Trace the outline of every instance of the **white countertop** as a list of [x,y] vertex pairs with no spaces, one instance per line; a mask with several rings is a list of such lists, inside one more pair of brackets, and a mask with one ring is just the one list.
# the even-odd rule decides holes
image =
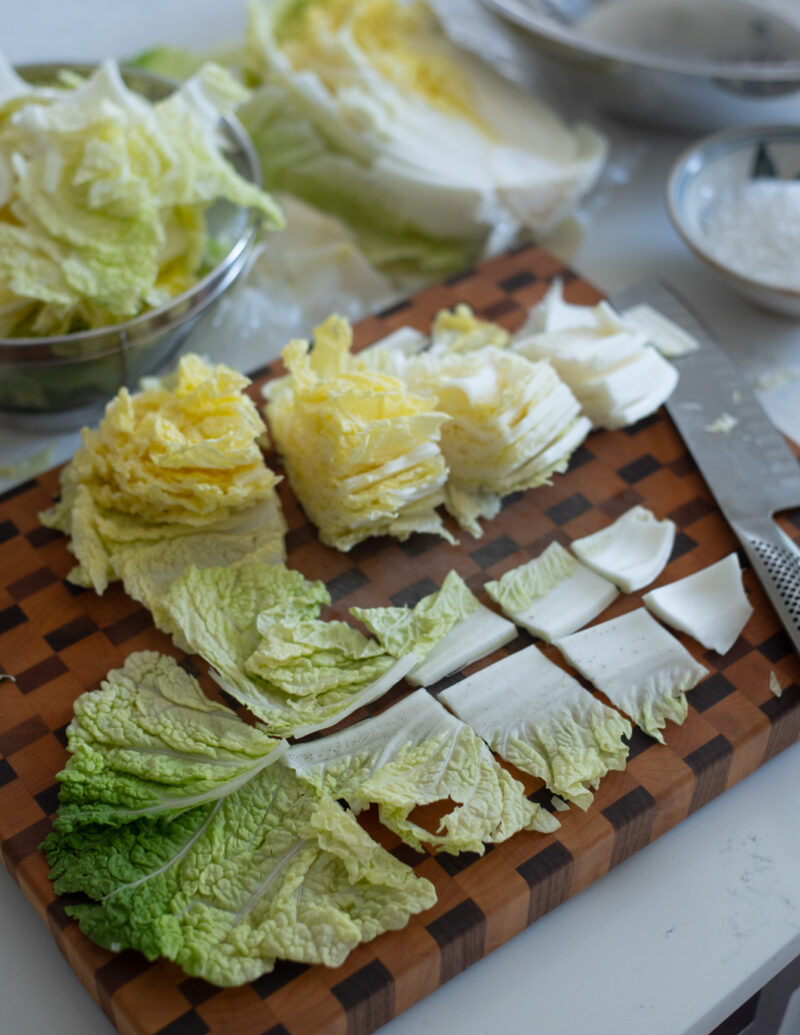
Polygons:
[[[800,745],[795,745],[623,864],[384,1028],[386,1035],[422,1035],[456,1030],[462,1035],[590,1032],[594,1035],[705,1035],[800,952],[800,827],[795,821],[800,793]],[[666,171],[686,140],[620,129],[618,141],[629,157],[643,143],[640,160],[629,167],[629,182],[606,191],[603,205],[596,207],[573,265],[609,292],[645,275],[671,279],[729,350],[748,381],[773,368],[800,365],[800,324],[764,313],[729,292],[690,255],[669,226],[661,198]],[[241,35],[244,3],[213,0],[74,0],[27,0],[5,20],[2,44],[10,60],[87,59],[131,53],[161,42],[198,47]],[[67,1035],[107,1035],[113,1029],[65,963],[47,931],[10,877],[0,873],[0,908],[5,936],[0,940],[0,1029],[15,1035],[36,1035],[51,1030]],[[794,381],[761,396],[774,420],[800,440],[800,382]],[[39,452],[50,439],[0,429],[0,464]],[[62,436],[55,444],[54,463],[74,449],[74,437]],[[244,369],[263,364],[270,356],[237,357]]]

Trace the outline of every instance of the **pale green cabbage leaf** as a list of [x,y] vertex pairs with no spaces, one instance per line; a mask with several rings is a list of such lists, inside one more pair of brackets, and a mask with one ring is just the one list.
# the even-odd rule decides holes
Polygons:
[[[377,803],[381,821],[418,851],[427,843],[453,855],[466,850],[483,854],[485,844],[504,840],[522,828],[550,832],[559,825],[547,811],[526,797],[522,785],[500,767],[482,741],[469,727],[451,715],[425,690],[418,690],[378,715],[325,738],[290,748],[284,763],[320,791],[345,800],[357,811]],[[456,806],[442,817],[437,831],[429,831],[409,817],[416,807],[449,799]]]
[[413,653],[397,660],[345,623],[317,621],[321,604],[331,602],[323,582],[309,582],[299,573],[278,565],[245,563],[233,569],[191,567],[172,584],[164,604],[181,640],[213,666],[212,675],[225,690],[267,724],[272,734],[302,736],[331,725],[388,691],[417,663]]

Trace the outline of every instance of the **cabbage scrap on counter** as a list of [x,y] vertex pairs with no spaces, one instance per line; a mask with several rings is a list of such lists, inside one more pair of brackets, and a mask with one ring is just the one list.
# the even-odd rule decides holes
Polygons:
[[102,594],[110,582],[122,578],[127,593],[150,608],[158,627],[173,632],[162,600],[171,582],[188,566],[235,565],[245,560],[282,561],[284,521],[275,487],[279,479],[265,464],[258,442],[266,431],[253,402],[243,393],[249,379],[221,364],[214,367],[191,353],[182,358],[176,372],[131,395],[124,387],[108,405],[98,428],[83,430],[81,447],[61,474],[62,498],[41,516],[42,523],[69,535],[69,548],[79,562],[67,578]]
[[[378,804],[381,822],[396,832],[406,843],[421,851],[426,843],[453,855],[466,850],[483,855],[485,843],[502,841],[523,829],[552,832],[559,824],[546,810],[526,797],[523,786],[496,762],[488,748],[470,727],[446,711],[428,692],[422,688],[376,716],[320,740],[290,747],[284,763],[318,791],[346,800],[356,812],[373,803]],[[414,807],[444,800],[456,804],[440,821],[437,831],[431,832],[409,818]]]
[[322,542],[345,551],[370,536],[391,535],[405,541],[412,532],[436,533],[452,541],[436,509],[443,501],[447,466],[439,446],[441,426],[448,416],[437,410],[433,399],[412,393],[397,377],[355,368],[351,355],[352,332],[348,321],[333,315],[315,330],[313,351],[307,341],[293,340],[282,353],[290,375],[266,385],[266,413],[273,439],[283,459],[291,485],[310,520],[317,526]]
[[196,682],[171,658],[145,651],[130,656],[122,669],[110,673],[100,690],[80,696],[69,732],[70,757],[61,775],[61,808],[44,846],[57,894],[80,891],[94,901],[66,906],[85,934],[108,949],[136,948],[151,960],[163,956],[179,964],[189,974],[223,986],[240,985],[272,970],[277,958],[338,967],[357,944],[406,925],[410,916],[435,904],[435,888],[375,842],[329,794],[316,790],[278,762],[283,746],[224,707],[207,700]]
[[269,195],[239,175],[223,153],[217,120],[249,96],[248,92],[221,67],[209,64],[170,96],[153,104],[126,86],[115,62],[107,61],[86,80],[72,79],[54,86],[34,87],[18,77],[0,54],[0,337],[51,335],[104,327],[165,303],[194,284],[211,259],[205,212],[217,199],[256,209],[269,229],[283,226],[283,217]]
[[570,129],[555,113],[448,40],[433,12],[425,4],[382,0],[281,0],[251,4],[243,64],[248,80],[258,83],[252,98],[237,111],[255,141],[267,189],[286,191],[340,218],[355,230],[368,257],[380,267],[438,276],[465,267],[480,254],[501,251],[525,232],[542,233],[567,215],[596,180],[607,152],[604,139],[587,125]]

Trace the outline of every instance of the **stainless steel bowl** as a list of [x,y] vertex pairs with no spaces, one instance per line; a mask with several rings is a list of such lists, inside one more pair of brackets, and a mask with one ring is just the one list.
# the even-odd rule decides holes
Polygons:
[[[670,129],[706,132],[744,123],[800,121],[800,19],[793,20],[750,0],[484,0],[488,7],[524,30],[544,71],[557,89],[572,91],[600,109],[626,119]],[[790,0],[783,0],[788,17]]]
[[[137,317],[103,328],[57,336],[22,338],[0,338],[0,420],[14,426],[55,431],[74,427],[96,418],[106,401],[124,385],[134,386],[141,377],[161,370],[179,349],[203,314],[229,289],[245,267],[254,244],[260,220],[257,213],[220,200],[206,213],[210,234],[227,248],[224,258],[196,284],[161,307],[147,311]],[[261,180],[257,156],[243,127],[234,117],[222,118],[221,127],[227,146],[226,155],[242,176],[260,186]],[[152,100],[160,100],[176,89],[176,83],[143,71],[122,69],[126,85]],[[31,83],[52,83],[63,68],[85,75],[93,71],[92,65],[68,64],[40,64],[17,67],[17,72]]]

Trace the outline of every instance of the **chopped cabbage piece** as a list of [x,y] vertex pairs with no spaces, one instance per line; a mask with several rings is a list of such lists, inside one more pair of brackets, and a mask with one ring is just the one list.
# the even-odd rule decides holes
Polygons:
[[675,535],[675,523],[668,519],[659,521],[652,512],[638,504],[620,516],[610,526],[572,542],[571,547],[576,556],[587,566],[599,574],[613,581],[623,592],[630,593],[647,585],[656,579],[667,563],[671,554]]
[[499,580],[487,582],[484,588],[512,621],[548,642],[577,630],[601,613],[619,594],[614,584],[584,566],[557,542],[552,542],[538,557],[505,573]]
[[739,422],[737,418],[726,412],[722,412],[716,419],[705,426],[704,430],[709,433],[716,434],[726,434],[733,430]]
[[494,516],[504,495],[546,483],[554,471],[565,470],[572,452],[590,430],[589,421],[581,417],[578,402],[546,362],[535,363],[491,345],[463,353],[431,350],[407,360],[402,377],[412,390],[427,395],[435,395],[437,408],[452,418],[441,428],[441,448],[450,470],[444,502],[459,524],[476,537],[483,534],[477,518]]
[[770,671],[769,682],[769,689],[773,695],[779,698],[782,696],[783,689],[780,682],[777,677],[776,673],[774,671]]
[[656,349],[648,345],[648,334],[636,325],[625,321],[605,301],[596,306],[577,306],[564,302],[561,284],[556,282],[538,306],[534,307],[514,338],[513,351],[532,359],[549,359],[558,374],[572,389],[588,417],[599,427],[614,428],[626,426],[655,411],[671,394],[678,380],[678,372]]
[[223,154],[218,119],[250,94],[220,67],[209,63],[168,98],[152,103],[127,88],[115,63],[107,60],[91,76],[68,87],[23,87],[5,91],[0,112],[0,152],[3,156],[0,195],[0,332],[4,335],[51,335],[106,326],[167,302],[197,282],[210,258],[205,212],[216,199],[258,209],[271,229],[282,225],[282,216],[270,197],[239,174]]
[[543,779],[549,790],[584,809],[588,808],[601,778],[609,771],[624,769],[629,749],[623,738],[631,735],[631,724],[617,712],[596,699],[574,679],[550,661],[536,647],[531,646],[486,668],[445,690],[439,699],[482,737],[493,751],[523,771]]
[[389,690],[418,663],[413,653],[396,660],[345,623],[316,621],[322,603],[331,602],[323,582],[308,582],[300,573],[276,564],[243,564],[235,568],[190,568],[172,584],[164,604],[189,649],[203,656],[213,667],[212,675],[221,686],[277,734],[301,736],[332,725]]
[[687,716],[686,693],[708,674],[707,670],[642,607],[620,617],[575,633],[556,641],[556,645],[569,663],[653,738],[663,743],[662,730],[668,718],[681,725]]
[[247,73],[263,84],[238,112],[257,145],[266,187],[291,193],[343,219],[356,231],[368,256],[380,266],[439,274],[463,268],[483,251],[500,251],[525,230],[543,231],[561,221],[596,179],[606,152],[605,140],[589,127],[567,128],[554,113],[447,40],[428,6],[387,0],[284,0],[251,6],[246,58]]
[[455,571],[450,571],[446,577],[441,589],[424,597],[412,608],[405,607],[351,608],[351,613],[366,625],[387,652],[397,657],[411,652],[423,660],[405,676],[406,681],[417,686],[430,685],[505,645],[517,636],[515,627],[482,605]]
[[[419,851],[425,842],[453,855],[464,850],[483,854],[485,843],[505,840],[521,828],[549,832],[559,825],[540,805],[528,801],[521,784],[497,764],[487,747],[469,727],[451,715],[425,690],[418,690],[378,715],[320,740],[291,747],[284,763],[320,791],[345,800],[357,811],[377,802],[381,821]],[[408,818],[415,807],[448,799],[457,806],[441,819],[437,832],[430,832]]]
[[151,960],[162,955],[180,965],[186,973],[223,986],[240,985],[272,970],[277,958],[338,967],[357,944],[406,925],[410,916],[432,906],[436,899],[435,888],[371,839],[353,817],[328,796],[318,794],[282,766],[269,766],[216,802],[201,805],[168,820],[146,816],[117,827],[91,824],[65,832],[54,830],[44,844],[56,893],[81,892],[96,901],[66,907],[88,937],[108,949],[136,948]]
[[279,479],[265,464],[258,442],[265,430],[256,408],[242,390],[250,381],[222,364],[213,367],[191,353],[183,357],[176,372],[131,395],[124,387],[108,405],[98,429],[84,429],[81,447],[61,474],[61,501],[40,516],[44,525],[60,529],[70,537],[69,547],[78,562],[68,579],[102,593],[110,582],[122,577],[127,592],[150,608],[159,626],[173,632],[161,602],[170,581],[190,563],[202,566],[238,564],[244,560],[281,561],[285,526],[275,487]]
[[706,647],[722,654],[727,653],[739,637],[753,610],[747,599],[742,583],[741,570],[737,554],[733,552],[718,562],[677,581],[651,591],[643,596],[643,601],[648,609],[665,623],[691,636]]
[[356,369],[349,351],[353,335],[348,321],[333,315],[315,330],[313,353],[306,341],[294,341],[282,352],[290,375],[268,386],[266,413],[276,444],[282,455],[293,488],[324,543],[345,551],[370,536],[389,534],[403,540],[415,531],[437,533],[452,541],[435,509],[442,501],[447,467],[439,447],[440,429],[447,416],[436,409],[434,400],[413,394],[397,377]]
[[623,320],[646,334],[649,342],[657,348],[661,354],[669,358],[684,355],[697,350],[699,346],[698,340],[677,324],[652,307],[646,304],[639,304],[623,311],[621,315]]
[[150,651],[131,653],[122,668],[109,672],[98,691],[84,693],[75,701],[74,716],[67,730],[70,756],[66,769],[60,773],[59,810],[54,829],[65,832],[86,824],[121,825],[140,818],[166,816],[169,820],[190,809],[225,797],[282,757],[287,743],[272,738],[260,727],[247,726],[232,710],[207,698],[194,678],[184,671],[173,658]]
[[409,672],[406,678],[411,685],[430,686],[447,676],[492,653],[515,639],[518,634],[515,625],[479,603],[475,611],[455,625],[422,661]]

